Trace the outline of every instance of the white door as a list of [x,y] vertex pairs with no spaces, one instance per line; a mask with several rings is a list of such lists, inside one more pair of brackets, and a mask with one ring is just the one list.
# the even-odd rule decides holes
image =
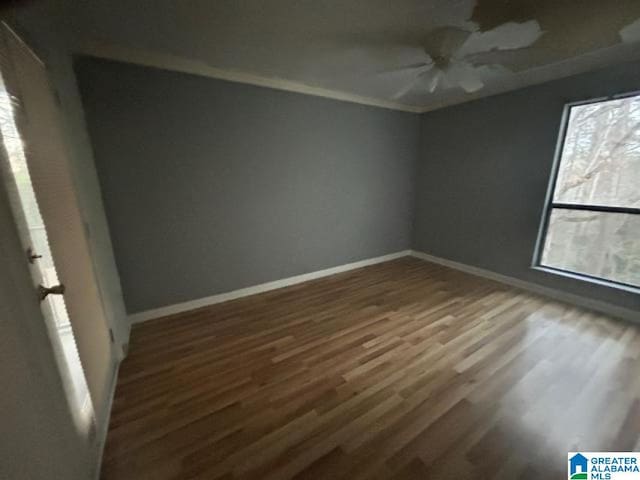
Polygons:
[[0,131],[5,152],[0,158],[2,176],[9,193],[12,209],[25,251],[24,261],[29,263],[34,285],[34,296],[38,297],[54,348],[72,413],[79,428],[89,433],[95,425],[94,400],[104,398],[112,366],[109,333],[92,269],[92,264],[70,175],[58,120],[56,99],[50,87],[45,67],[24,43],[3,25],[0,46]]

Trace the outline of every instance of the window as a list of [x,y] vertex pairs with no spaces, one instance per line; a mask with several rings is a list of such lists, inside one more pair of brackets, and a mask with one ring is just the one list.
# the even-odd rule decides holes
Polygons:
[[628,96],[569,105],[566,112],[562,133],[562,140],[556,165],[550,198],[546,207],[541,237],[537,253],[537,265],[556,272],[576,274],[587,279],[603,280],[609,283],[640,288],[640,93]]

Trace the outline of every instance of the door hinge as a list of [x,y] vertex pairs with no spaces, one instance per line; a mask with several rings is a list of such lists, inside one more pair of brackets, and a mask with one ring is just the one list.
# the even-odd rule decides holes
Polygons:
[[109,332],[110,340],[112,344],[115,343],[115,337],[112,329],[110,328],[109,327]]
[[50,287],[46,287],[40,284],[39,284],[37,288],[38,293],[38,297],[41,302],[44,301],[47,296],[52,294],[57,295],[64,295],[66,289],[64,284],[60,284]]
[[42,258],[42,255],[37,254],[33,251],[32,247],[29,247],[26,252],[28,262],[31,264],[34,264],[35,260]]

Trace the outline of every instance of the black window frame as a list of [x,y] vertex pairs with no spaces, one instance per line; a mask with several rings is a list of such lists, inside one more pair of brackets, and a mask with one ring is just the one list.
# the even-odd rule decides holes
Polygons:
[[543,210],[542,219],[536,242],[532,264],[532,268],[580,280],[629,291],[640,294],[640,286],[617,281],[588,274],[545,265],[541,262],[551,215],[554,209],[560,209],[580,211],[589,211],[609,213],[618,213],[640,215],[640,208],[630,207],[618,207],[598,205],[575,204],[559,202],[553,202],[564,149],[572,108],[592,104],[640,96],[640,90],[589,99],[587,100],[565,103],[549,182]]

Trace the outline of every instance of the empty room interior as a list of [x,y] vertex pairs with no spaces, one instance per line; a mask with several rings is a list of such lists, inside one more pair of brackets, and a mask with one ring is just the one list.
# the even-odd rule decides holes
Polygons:
[[640,34],[640,2],[529,0],[193,0],[35,0],[2,2],[0,13],[0,377],[0,480],[102,480],[621,479],[640,478]]

